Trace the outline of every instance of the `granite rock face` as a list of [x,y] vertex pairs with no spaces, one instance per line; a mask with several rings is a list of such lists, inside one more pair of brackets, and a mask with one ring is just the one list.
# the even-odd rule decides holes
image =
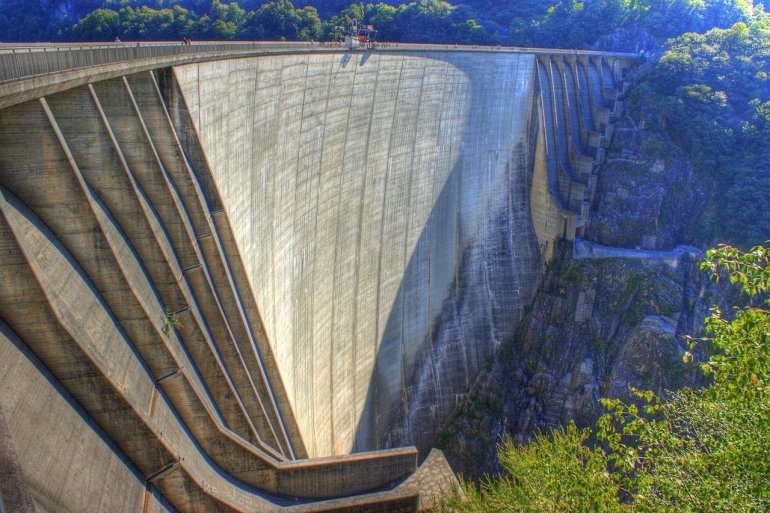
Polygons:
[[670,261],[651,259],[573,259],[568,246],[550,266],[531,308],[517,328],[515,335],[500,351],[484,377],[479,380],[460,412],[448,425],[441,440],[448,457],[457,471],[471,477],[500,470],[496,458],[496,444],[508,436],[521,443],[535,435],[574,421],[581,426],[591,425],[601,412],[599,397],[624,397],[631,387],[655,390],[659,393],[697,382],[700,374],[694,369],[685,367],[681,358],[687,346],[683,336],[702,334],[701,320],[706,314],[711,300],[708,285],[698,271],[698,258],[685,253],[673,267]]

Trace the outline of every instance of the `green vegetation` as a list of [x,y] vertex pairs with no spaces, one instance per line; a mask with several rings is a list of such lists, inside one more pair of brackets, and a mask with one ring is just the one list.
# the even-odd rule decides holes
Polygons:
[[161,328],[164,334],[168,334],[172,330],[181,328],[182,324],[179,318],[177,313],[167,309],[163,315]]
[[525,446],[515,447],[509,440],[501,448],[500,458],[503,467],[511,474],[507,477],[487,481],[480,490],[470,485],[465,486],[466,500],[452,503],[452,510],[477,513],[508,512],[533,512],[622,511],[622,505],[615,491],[615,483],[606,470],[607,461],[606,454],[599,448],[590,448],[586,443],[591,431],[577,429],[573,424],[565,429],[553,432],[551,436],[540,436],[533,442]]
[[[738,309],[730,320],[716,307],[706,322],[709,338],[691,341],[691,350],[699,343],[709,343],[715,354],[699,366],[712,377],[711,385],[699,390],[683,389],[662,400],[651,392],[633,391],[631,401],[604,400],[609,413],[600,418],[594,429],[580,430],[573,426],[540,436],[526,446],[514,446],[510,441],[500,447],[500,459],[508,475],[500,478],[488,479],[479,485],[465,484],[466,501],[457,500],[445,506],[453,511],[481,512],[498,511],[710,511],[719,512],[767,511],[770,507],[770,322],[770,248],[758,246],[745,253],[728,245],[708,252],[704,267],[714,279],[726,276],[749,296],[748,306]],[[683,359],[692,365],[695,353],[687,352]]]
[[[609,38],[618,43],[617,33],[646,34],[659,42],[686,32],[704,32],[714,27],[726,28],[737,22],[750,23],[764,16],[762,8],[748,0],[728,2],[711,0],[589,0],[582,2],[570,0],[530,0],[516,1],[468,0],[461,2],[438,0],[391,1],[366,3],[347,0],[327,0],[322,2],[307,0],[243,0],[228,2],[217,0],[52,0],[31,3],[24,0],[5,0],[0,3],[0,41],[39,41],[43,40],[108,41],[117,36],[123,39],[179,40],[184,37],[196,39],[250,39],[325,40],[339,38],[341,28],[353,19],[376,25],[380,40],[480,44],[527,45],[542,47],[585,48],[600,45]],[[631,50],[638,49],[639,41],[621,41]]]
[[738,23],[726,29],[712,29],[703,34],[689,33],[670,41],[667,50],[640,80],[631,95],[636,110],[649,112],[649,130],[663,133],[685,152],[699,178],[709,184],[714,192],[705,205],[707,214],[697,232],[697,239],[706,241],[718,238],[746,248],[763,241],[770,232],[770,197],[766,192],[770,187],[770,83],[770,19],[765,17],[750,24]]

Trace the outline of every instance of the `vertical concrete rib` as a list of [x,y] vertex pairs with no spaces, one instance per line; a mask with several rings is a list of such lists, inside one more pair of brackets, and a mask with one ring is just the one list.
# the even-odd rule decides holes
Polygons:
[[581,106],[578,100],[578,91],[577,84],[570,61],[567,59],[562,59],[562,66],[564,82],[565,98],[568,107],[567,111],[569,118],[570,138],[575,150],[578,154],[585,155],[585,143],[582,138],[581,121]]
[[597,127],[594,118],[594,106],[591,100],[591,93],[583,58],[576,59],[577,79],[576,87],[580,97],[580,104],[581,108],[583,129],[587,132],[587,144],[594,152],[599,145]]
[[[116,145],[116,149],[120,155],[120,149],[117,145],[117,142],[112,134],[109,123],[103,113],[100,106],[98,99],[92,89],[91,90],[95,101],[102,115],[103,120],[110,134],[110,138]],[[270,453],[270,448],[266,446],[257,434],[253,425],[251,425],[251,431],[253,435],[246,434],[246,438],[258,443]],[[191,361],[183,359],[181,365],[182,368],[189,368],[193,373],[193,377],[197,376],[197,369]],[[155,317],[152,312],[147,312],[148,319],[152,319],[157,316],[157,312],[162,312],[162,305],[157,305],[155,309]],[[176,339],[176,333],[172,330],[170,334],[167,329],[164,336]],[[205,407],[209,409],[214,409],[213,403],[210,403]],[[160,330],[156,324],[156,331],[160,336]],[[240,416],[235,419],[236,420],[244,419],[244,416]],[[197,385],[196,389],[201,390],[206,390]],[[235,423],[234,427],[240,427],[240,423]],[[155,375],[163,375],[163,373],[159,373]],[[246,416],[245,420],[250,420]],[[143,126],[145,125],[140,118]],[[214,383],[215,387],[218,384]],[[129,281],[129,287],[131,284]],[[121,259],[118,260],[120,263]]]
[[[269,403],[267,410],[271,425],[270,429],[281,433],[279,450],[293,457],[302,457],[305,453],[277,371],[258,310],[250,294],[243,294],[239,285],[248,283],[243,276],[243,269],[237,248],[234,244],[229,223],[222,218],[221,214],[211,214],[208,219],[211,231],[216,241],[219,257],[227,276],[226,291],[234,297],[236,311],[234,315],[245,331],[236,340],[248,360],[252,359],[252,363],[247,363],[247,371],[259,374],[252,378],[257,384],[261,399]],[[132,80],[133,87],[141,87],[144,93],[138,96],[142,105],[143,119],[150,113],[149,119],[152,135],[150,139],[166,169],[175,177],[175,182],[193,213],[199,212],[212,203],[219,205],[211,186],[200,183],[200,174],[194,174],[175,133],[167,110],[161,100],[161,93],[152,75],[147,75],[148,80]],[[188,146],[187,152],[196,153],[195,147]],[[206,220],[206,216],[200,212],[197,217]],[[205,163],[198,158],[199,167]]]
[[[4,281],[0,290],[0,314],[20,336],[32,344],[31,348],[70,390],[81,405],[89,411],[110,436],[122,440],[124,448],[142,448],[143,454],[136,454],[133,461],[142,472],[148,473],[173,461],[173,457],[139,419],[140,412],[146,412],[154,385],[151,375],[136,357],[131,343],[115,326],[110,314],[103,309],[97,292],[84,276],[64,247],[18,199],[3,187],[0,191],[0,208],[7,231],[16,242],[25,265],[16,268],[20,278],[12,281]],[[20,307],[27,308],[36,303],[35,323],[26,322]],[[89,324],[82,323],[83,315],[88,316]]]
[[567,191],[561,187],[557,142],[553,118],[555,110],[553,103],[552,83],[547,68],[539,58],[537,64],[539,95],[541,107],[540,112],[543,130],[548,183],[554,197],[562,209],[567,209]]
[[[551,81],[551,90],[553,94],[553,98],[554,112],[553,119],[556,137],[555,141],[557,148],[558,165],[564,174],[566,179],[571,182],[576,181],[569,157],[569,132],[568,130],[569,118],[567,113],[565,89],[561,70],[556,61],[558,57],[551,56],[548,60],[548,75]],[[570,206],[574,207],[571,191],[565,199]]]
[[[62,133],[46,102],[42,102],[44,109],[55,131],[71,165],[73,172],[77,178],[86,197],[106,243],[106,247],[110,248],[115,254],[115,267],[122,269],[126,278],[126,285],[101,292],[108,297],[112,294],[122,294],[120,301],[112,301],[113,312],[117,312],[118,318],[129,319],[152,319],[152,314],[145,309],[145,313],[126,314],[126,309],[130,308],[136,302],[128,295],[126,291],[137,291],[136,286],[141,285],[144,272],[137,264],[132,273],[129,265],[133,259],[133,250],[124,243],[119,230],[112,222],[111,217],[102,207],[100,202],[93,194],[78,166],[75,157],[70,151]],[[153,293],[148,290],[143,294],[137,294],[136,299],[143,298],[143,302],[152,302]],[[110,132],[109,140],[117,143],[107,123],[106,129]],[[160,328],[155,321],[154,325],[156,336],[160,336]],[[143,355],[151,354],[157,356],[157,352],[145,350]],[[185,364],[184,354],[177,353],[177,358],[183,358],[181,364]],[[103,114],[99,105],[98,99],[94,96],[98,110]],[[169,373],[161,369],[161,373],[155,376],[163,376]],[[151,357],[151,361],[157,363],[157,359]],[[108,269],[103,264],[99,269]],[[89,91],[94,94],[93,89],[89,87]],[[212,409],[210,404],[204,408]],[[122,162],[122,155],[118,152]],[[144,345],[149,347],[152,343]]]
[[[119,157],[124,171],[132,186],[121,191],[135,190],[142,207],[134,212],[145,212],[148,219],[152,219],[155,223],[155,240],[135,240],[134,246],[142,249],[146,256],[148,251],[154,246],[165,248],[165,254],[161,258],[172,265],[153,273],[156,277],[160,273],[158,283],[163,283],[167,279],[182,275],[181,265],[176,262],[176,256],[164,235],[166,233],[155,220],[154,209],[149,203],[143,190],[135,180],[133,172],[124,158],[120,145],[112,131],[112,127],[103,111],[98,97],[93,89],[89,87],[94,102],[101,115],[101,120],[109,135],[107,139],[113,141],[115,151]],[[255,429],[250,423],[249,417],[242,412],[236,416],[228,415],[231,426],[247,438],[254,441],[258,440]],[[185,293],[173,286],[175,295],[170,298],[173,302],[166,300],[165,305],[175,305],[176,310],[184,309],[184,305],[189,303],[184,299]],[[127,232],[136,234],[141,225],[142,218],[136,219],[126,219],[123,226],[128,228]],[[226,372],[216,374],[215,380],[209,379],[212,391],[216,389],[217,384],[227,383],[229,378]],[[157,311],[148,313],[148,318],[152,318],[157,322],[163,319],[164,313],[164,305],[158,305]],[[120,205],[130,204],[130,199],[118,198],[111,203],[118,213],[124,208]],[[113,113],[113,118],[118,118],[118,125],[132,126],[132,123],[126,121],[126,116],[119,116]],[[124,85],[118,80],[112,84],[112,93],[120,93]],[[110,89],[105,89],[109,84],[103,84],[100,88],[105,95]],[[198,366],[191,363],[189,368],[195,373]],[[141,137],[141,131],[132,130],[135,137]],[[74,133],[78,130],[74,125],[69,132]],[[133,170],[140,164],[135,160]],[[152,259],[147,259],[147,263],[152,263]],[[210,366],[204,363],[204,368]]]
[[[205,291],[210,291],[211,303],[216,308],[202,308],[207,315],[207,323],[215,329],[215,340],[221,340],[219,348],[227,363],[229,374],[234,377],[238,391],[237,395],[248,411],[247,419],[251,422],[263,422],[260,430],[252,425],[253,436],[264,440],[269,445],[280,449],[270,422],[266,421],[267,415],[259,393],[245,362],[244,355],[235,341],[234,326],[227,314],[227,307],[222,292],[230,289],[226,278],[221,278],[223,271],[210,225],[194,227],[188,210],[181,197],[173,179],[169,176],[166,181],[172,204],[177,204],[181,222],[187,227],[187,233],[202,233],[193,244],[199,264],[198,268],[206,278],[202,281],[197,279],[197,271],[188,269],[185,274],[193,276],[192,283],[194,287],[197,283],[199,297],[205,297]],[[133,111],[135,128],[128,133],[120,133],[126,142],[131,140],[131,134],[140,134],[140,140],[134,145],[129,144],[126,150],[132,150],[129,159],[133,161],[132,168],[141,170],[147,167],[143,162],[148,162],[150,168],[154,167],[156,172],[162,175],[166,173],[153,146],[140,112],[128,84],[124,78],[123,85]]]
[[590,83],[590,88],[593,100],[596,106],[602,108],[606,108],[606,103],[604,93],[604,86],[600,69],[601,69],[601,63],[596,61],[599,59],[595,57],[588,57],[588,67]]
[[[251,491],[243,493],[206,460],[165,400],[161,400],[152,411],[148,408],[155,382],[132,350],[132,343],[120,333],[101,304],[95,291],[73,265],[66,251],[45,228],[32,218],[21,203],[3,190],[0,205],[4,220],[11,229],[32,272],[28,278],[2,285],[0,297],[32,297],[38,289],[27,285],[31,280],[42,287],[43,296],[38,296],[37,303],[51,309],[51,314],[36,320],[32,327],[38,330],[46,320],[56,320],[67,333],[60,331],[59,340],[53,343],[45,337],[37,337],[35,349],[73,389],[80,401],[114,439],[118,441],[148,478],[167,474],[165,469],[178,467],[186,474],[193,472],[197,487],[226,503],[232,502],[233,511],[248,511],[248,503],[258,507],[260,498]],[[357,469],[368,464],[366,458],[319,462],[309,466],[304,464],[283,469],[289,478],[283,477],[276,467],[259,470],[260,458],[242,459],[231,453],[229,459],[219,460],[222,469],[254,486],[263,486],[279,493],[294,495],[305,494],[323,496],[349,486],[349,493],[359,493],[382,478],[387,482],[413,467],[414,453],[392,454],[391,477],[384,474],[364,476]],[[18,305],[9,303],[2,307],[3,318]],[[79,321],[83,312],[89,313],[91,322],[85,325]],[[29,331],[22,322],[16,324],[20,332],[29,336]],[[181,490],[166,490],[170,497],[176,497]],[[168,457],[172,450],[178,457]]]

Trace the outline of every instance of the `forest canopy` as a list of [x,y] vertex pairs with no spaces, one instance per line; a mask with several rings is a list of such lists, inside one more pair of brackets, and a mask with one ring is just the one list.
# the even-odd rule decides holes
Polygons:
[[770,147],[770,25],[766,19],[748,24],[739,22],[726,29],[713,28],[702,34],[687,33],[668,42],[660,58],[642,74],[632,91],[631,98],[637,109],[646,111],[653,124],[648,128],[651,134],[663,134],[685,153],[699,179],[711,185],[712,196],[707,199],[710,208],[695,238],[706,241],[718,239],[745,247],[767,240],[770,229]]
[[471,0],[453,3],[440,0],[419,0],[401,3],[391,1],[370,3],[335,0],[318,1],[302,0],[244,0],[228,2],[217,0],[0,0],[0,41],[105,41],[118,37],[122,39],[177,40],[184,38],[228,40],[245,39],[330,40],[339,37],[340,28],[353,19],[376,25],[379,39],[387,41],[517,45],[523,46],[583,48],[611,45],[637,50],[641,40],[645,46],[688,32],[704,32],[712,28],[728,28],[739,21],[748,24],[766,17],[761,5],[745,0],[560,0]]

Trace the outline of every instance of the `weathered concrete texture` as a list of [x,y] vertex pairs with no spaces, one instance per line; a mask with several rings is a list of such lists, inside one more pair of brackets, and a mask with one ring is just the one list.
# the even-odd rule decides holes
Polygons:
[[[6,512],[96,512],[141,511],[145,501],[157,504],[151,511],[171,511],[146,491],[144,479],[130,463],[121,458],[110,439],[89,418],[70,395],[48,374],[40,371],[41,365],[6,324],[0,321],[0,380],[4,385],[0,394],[0,403],[7,430],[0,451],[3,455],[3,466],[0,470],[0,488]],[[13,451],[18,466],[15,472],[7,466],[7,451]],[[7,493],[9,486],[18,479],[16,494]],[[31,504],[25,500],[20,488],[28,495]],[[56,483],[57,490],[51,489],[51,483]]]
[[[531,296],[554,238],[571,237],[583,225],[609,118],[605,103],[616,99],[617,91],[576,81],[584,67],[601,83],[602,59],[579,56],[453,52],[416,54],[391,52],[335,55],[293,55],[203,63],[175,68],[176,77],[232,226],[270,340],[309,453],[316,456],[406,444],[430,447],[432,437],[495,348],[509,335]],[[534,104],[536,79],[540,84],[538,102]]]
[[[533,55],[462,54],[402,55],[364,54],[287,56],[226,61],[179,67],[175,71],[241,250],[261,312],[310,455],[338,454],[384,446],[402,408],[408,411],[410,390],[432,383],[428,403],[445,411],[471,380],[500,337],[510,330],[519,308],[528,301],[540,267],[538,254],[517,261],[522,282],[515,297],[480,282],[465,283],[460,270],[478,260],[495,267],[494,253],[502,243],[522,245],[525,255],[532,239],[528,212],[509,202],[516,193],[526,201],[526,159],[527,129],[533,91]],[[462,297],[461,286],[479,291],[473,313],[492,325],[493,336],[453,339],[450,354],[422,353],[432,343],[443,316],[450,316]],[[451,358],[449,368],[437,375],[437,359]],[[518,207],[521,220],[515,228],[508,221]],[[394,442],[413,442],[409,432]]]

